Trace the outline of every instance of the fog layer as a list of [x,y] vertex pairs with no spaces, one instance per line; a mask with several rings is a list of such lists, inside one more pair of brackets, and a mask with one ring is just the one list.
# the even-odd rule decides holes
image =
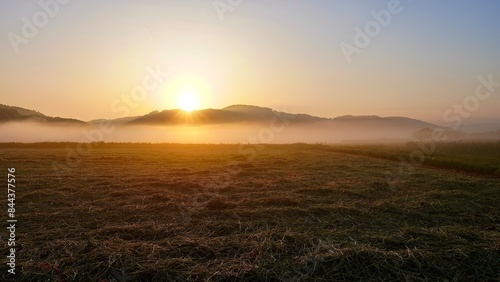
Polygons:
[[273,123],[249,124],[238,123],[238,124],[182,126],[85,126],[51,125],[36,123],[15,122],[0,124],[0,142],[138,142],[167,143],[295,143],[299,142],[312,143],[334,143],[348,140],[353,141],[386,139],[409,140],[416,129],[403,126],[374,126],[369,124],[352,126],[345,124],[320,123],[298,124],[289,124],[277,122]]

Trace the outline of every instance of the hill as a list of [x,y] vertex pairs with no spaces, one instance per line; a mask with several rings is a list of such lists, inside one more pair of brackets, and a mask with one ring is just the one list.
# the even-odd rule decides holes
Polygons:
[[76,119],[69,118],[53,117],[47,116],[37,111],[27,109],[19,107],[0,104],[0,123],[10,122],[17,121],[29,121],[45,123],[58,124],[83,125],[88,125],[84,122]]
[[[400,116],[382,117],[374,115],[360,116],[341,116],[334,118],[319,117],[306,114],[295,114],[277,111],[270,108],[247,105],[234,105],[219,109],[205,109],[188,112],[177,109],[158,111],[154,111],[142,116],[132,116],[113,119],[98,119],[86,122],[75,119],[47,116],[37,111],[12,106],[0,105],[0,123],[29,121],[47,125],[84,125],[99,127],[102,122],[112,123],[118,130],[115,135],[107,134],[108,140],[118,140],[122,141],[133,140],[147,142],[153,141],[158,142],[197,142],[201,140],[193,140],[177,139],[185,133],[180,126],[200,126],[197,134],[203,134],[205,142],[237,142],[250,135],[261,134],[260,139],[280,143],[300,142],[311,143],[319,142],[332,143],[345,141],[349,143],[398,143],[421,139],[430,139],[435,128],[445,131],[449,141],[460,140],[500,140],[500,131],[493,131],[478,133],[471,133],[455,130],[419,120]],[[138,126],[170,126],[168,130],[158,131]],[[143,139],[137,139],[136,136],[143,136]],[[204,125],[213,126],[208,129]],[[19,133],[24,129],[18,128]],[[266,131],[269,138],[265,138]],[[61,141],[70,141],[65,138]],[[66,131],[63,136],[67,136]]]

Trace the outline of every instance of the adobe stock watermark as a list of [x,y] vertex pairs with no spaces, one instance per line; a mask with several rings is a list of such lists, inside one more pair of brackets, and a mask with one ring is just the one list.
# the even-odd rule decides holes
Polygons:
[[[464,119],[470,118],[473,112],[478,110],[482,101],[489,99],[496,91],[500,86],[500,81],[493,81],[493,74],[489,74],[486,78],[482,76],[477,77],[479,82],[476,87],[474,94],[469,95],[459,104],[455,104],[443,113],[443,121],[451,125],[452,130],[458,130],[463,124]],[[397,176],[393,176],[394,172],[388,171],[385,172],[387,182],[391,189],[394,189],[396,184],[400,178],[415,172],[415,167],[423,164],[427,157],[431,156],[436,151],[436,142],[444,142],[451,139],[443,128],[435,128],[430,132],[429,137],[415,142],[418,148],[412,151],[406,158],[402,155],[398,158],[400,162],[397,171]]]
[[40,9],[31,16],[31,18],[23,17],[21,18],[22,26],[19,34],[13,32],[9,32],[7,36],[12,47],[14,52],[18,55],[21,44],[28,44],[30,39],[32,39],[39,33],[40,29],[44,28],[49,23],[50,19],[55,17],[61,10],[61,6],[65,5],[72,0],[41,0],[37,2]]
[[470,95],[465,98],[460,104],[454,104],[453,107],[445,111],[443,115],[443,120],[447,123],[453,123],[452,128],[455,130],[459,129],[463,124],[463,120],[471,117],[471,113],[477,110],[480,106],[481,101],[487,100],[495,92],[495,88],[500,86],[500,82],[493,81],[493,75],[489,74],[487,78],[480,76],[478,77],[479,83],[476,87],[474,95]]
[[400,14],[403,10],[400,0],[390,0],[387,4],[386,8],[377,12],[373,10],[369,12],[373,18],[373,20],[366,23],[363,29],[357,26],[354,29],[355,33],[352,44],[348,43],[344,41],[339,44],[339,46],[348,64],[352,62],[352,57],[354,54],[361,55],[362,50],[368,47],[372,41],[372,39],[376,37],[381,33],[382,29],[388,27],[392,21],[394,16]]
[[[132,108],[136,108],[139,104],[147,99],[150,93],[158,89],[170,76],[170,72],[163,72],[158,65],[154,68],[150,67],[145,68],[146,74],[142,79],[141,83],[132,88],[129,93],[122,95],[111,103],[111,112],[119,114],[119,118],[128,117]],[[65,163],[61,163],[56,161],[52,162],[52,167],[55,173],[60,177],[63,173],[67,173],[79,166],[83,158],[90,155],[94,147],[104,140],[104,136],[111,133],[115,130],[115,126],[109,121],[101,121],[96,128],[82,130],[82,134],[85,139],[77,144],[76,148],[66,147],[67,154],[66,155]]]
[[224,21],[225,17],[224,16],[227,12],[231,12],[235,10],[235,8],[239,6],[244,1],[242,0],[214,0],[212,4],[220,20],[220,21]]

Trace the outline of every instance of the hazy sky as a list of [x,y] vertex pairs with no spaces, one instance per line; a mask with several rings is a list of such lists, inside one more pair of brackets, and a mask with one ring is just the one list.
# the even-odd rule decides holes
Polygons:
[[[161,86],[153,87],[136,107],[129,106],[131,115],[178,107],[176,100],[181,91],[195,91],[200,97],[200,108],[219,108],[234,104],[249,104],[269,107],[295,113],[306,113],[327,117],[374,114],[384,116],[399,115],[439,122],[445,111],[474,93],[480,76],[493,75],[493,80],[500,82],[500,1],[423,1],[401,0],[397,14],[392,14],[391,21],[370,39],[369,45],[359,49],[360,54],[353,54],[349,64],[340,46],[341,41],[354,46],[355,26],[363,29],[373,18],[372,11],[386,10],[390,1],[310,1],[242,0],[238,6],[225,12],[222,19],[215,8],[213,0],[170,1],[166,0],[84,0],[60,1],[69,3],[53,5],[55,0],[35,1],[0,1],[0,103],[34,109],[51,116],[73,117],[84,120],[118,117],[122,114],[111,108],[126,102],[120,101],[148,78],[148,68],[170,73]],[[473,118],[500,118],[500,87],[490,98],[481,101],[478,109],[471,113]],[[50,3],[48,21],[44,16],[44,8],[38,3]],[[34,32],[29,27],[33,22],[38,31]]]

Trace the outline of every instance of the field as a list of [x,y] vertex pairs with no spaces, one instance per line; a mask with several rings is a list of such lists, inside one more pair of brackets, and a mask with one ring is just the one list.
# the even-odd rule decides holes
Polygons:
[[455,142],[446,143],[418,141],[402,144],[380,145],[349,145],[333,146],[332,150],[337,152],[370,156],[378,158],[431,167],[454,170],[458,172],[464,172],[500,178],[500,142],[460,143]]
[[[16,281],[346,281],[386,280],[391,281],[500,281],[500,182],[498,178],[500,144],[438,144],[436,152],[426,155],[422,165],[400,165],[399,156],[408,156],[415,149],[414,145],[373,146],[277,145],[242,146],[228,145],[130,144],[92,144],[92,151],[86,156],[68,155],[67,147],[76,148],[77,144],[0,144],[0,163],[6,177],[8,167],[16,167],[16,196],[17,234]],[[9,275],[3,262],[0,280],[7,280]],[[6,203],[6,194],[2,191],[1,200]],[[5,243],[2,254],[9,253]],[[4,227],[2,241],[8,235]],[[59,172],[53,170],[54,161]],[[67,170],[60,167],[70,164]]]

